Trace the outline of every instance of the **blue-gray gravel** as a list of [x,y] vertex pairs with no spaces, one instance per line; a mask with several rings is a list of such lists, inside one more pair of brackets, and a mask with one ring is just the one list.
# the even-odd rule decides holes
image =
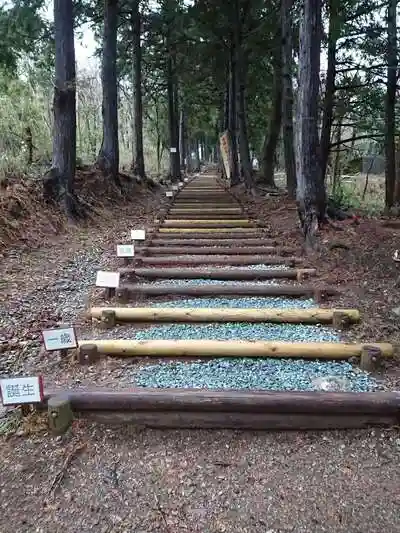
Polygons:
[[208,361],[186,363],[180,362],[174,362],[145,366],[137,370],[132,378],[135,384],[142,387],[167,388],[229,389],[252,389],[278,391],[309,391],[322,390],[318,384],[322,377],[325,381],[334,380],[341,384],[341,391],[365,392],[376,390],[380,384],[366,373],[353,368],[348,362],[336,362],[275,359],[271,358],[263,359],[245,359],[215,359]]
[[209,324],[168,324],[159,326],[155,326],[147,329],[132,330],[131,335],[137,340],[161,340],[165,339],[176,340],[224,340],[279,341],[302,342],[339,342],[339,336],[335,331],[325,327],[310,325],[295,324],[245,323],[211,323]]
[[262,309],[266,308],[273,309],[307,309],[316,307],[315,302],[311,299],[288,298],[274,297],[244,297],[242,298],[199,298],[181,299],[164,302],[151,302],[151,307],[163,307],[174,308],[179,307],[186,308],[190,307],[197,308],[238,308],[242,309],[247,308],[255,308]]

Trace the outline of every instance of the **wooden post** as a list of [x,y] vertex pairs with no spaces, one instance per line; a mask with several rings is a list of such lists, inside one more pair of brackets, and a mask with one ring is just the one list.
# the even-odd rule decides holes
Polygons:
[[113,298],[115,296],[115,292],[116,292],[115,288],[106,288],[105,291],[105,299],[109,300]]
[[362,348],[360,361],[360,365],[361,369],[370,372],[376,371],[380,367],[382,363],[383,356],[382,351],[379,347],[366,345]]
[[347,315],[344,313],[340,311],[334,311],[333,316],[332,324],[333,324],[334,329],[343,330],[348,329],[349,325],[350,327],[350,322]]
[[105,329],[110,329],[116,326],[116,313],[112,310],[103,310],[101,316],[101,320],[102,324]]
[[81,365],[91,365],[97,362],[100,358],[96,344],[84,344],[80,346],[78,354],[78,360]]
[[58,435],[65,433],[70,426],[73,420],[73,414],[70,403],[68,397],[55,396],[48,399],[48,419],[49,427],[53,434]]

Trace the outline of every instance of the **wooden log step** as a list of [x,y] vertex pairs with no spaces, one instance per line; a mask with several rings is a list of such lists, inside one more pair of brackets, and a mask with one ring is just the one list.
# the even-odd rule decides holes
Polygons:
[[229,228],[225,227],[221,227],[201,228],[197,227],[189,228],[165,227],[160,227],[158,230],[159,232],[164,234],[173,233],[185,233],[190,234],[199,233],[210,234],[214,233],[219,234],[228,233],[239,234],[254,236],[258,234],[262,234],[262,228],[240,227]]
[[147,253],[154,255],[172,254],[207,255],[215,254],[216,255],[245,255],[282,254],[294,254],[297,250],[294,248],[283,247],[263,246],[247,247],[243,246],[239,247],[234,246],[230,247],[219,247],[215,246],[205,247],[183,247],[185,246],[177,247],[157,247],[152,245],[145,249]]
[[[79,347],[86,345],[96,345],[99,354],[108,355],[151,357],[256,357],[293,358],[337,360],[344,360],[354,357],[360,357],[365,344],[355,343],[301,342],[234,340],[230,341],[210,340],[170,340],[166,339],[145,341],[141,340],[113,339],[92,339],[78,341]],[[394,353],[393,345],[389,343],[368,343],[368,345],[378,349],[384,358],[392,357]]]
[[[219,220],[217,219],[204,221],[194,220],[186,219],[188,220],[181,220],[167,219],[162,222],[162,228],[192,228],[196,230],[199,228],[239,228],[252,228],[256,226],[256,222],[251,222],[245,219],[235,220]],[[160,219],[156,219],[155,222],[157,224],[161,223]]]
[[133,307],[129,308],[113,307],[92,307],[89,312],[92,318],[100,319],[107,314],[113,314],[115,323],[126,322],[143,322],[147,323],[154,322],[183,323],[212,323],[235,322],[262,323],[323,324],[331,324],[339,313],[350,324],[359,322],[360,314],[358,310],[352,309],[326,309],[322,308],[300,309],[269,309],[247,308],[243,309],[229,308],[165,308]]
[[174,229],[170,232],[168,228],[161,228],[153,235],[157,238],[168,239],[174,239],[178,238],[183,239],[195,239],[199,238],[214,239],[229,238],[230,240],[235,239],[242,239],[259,237],[260,239],[268,237],[267,230],[258,228],[250,229],[243,228],[244,231],[239,231],[236,229],[228,229],[224,230],[216,229]]
[[225,280],[248,280],[285,279],[303,279],[316,275],[316,269],[298,269],[294,268],[282,269],[264,269],[256,270],[248,269],[200,268],[137,268],[125,267],[118,270],[122,277],[140,277],[150,279],[202,279]]
[[[141,428],[160,429],[223,430],[280,431],[286,430],[297,431],[309,431],[355,429],[379,428],[398,426],[399,415],[394,413],[371,414],[367,415],[362,413],[354,415],[343,412],[335,414],[318,414],[256,413],[231,412],[165,411],[161,410],[153,412],[136,410],[126,411],[102,411],[96,410],[84,411],[74,410],[74,417],[96,423],[113,425],[120,424],[133,424]],[[317,397],[314,401],[320,401]]]
[[328,287],[321,289],[316,289],[311,286],[273,285],[251,284],[240,285],[236,284],[228,285],[208,285],[199,283],[195,285],[178,285],[168,284],[164,285],[138,284],[131,284],[125,283],[116,290],[117,297],[124,301],[128,300],[138,295],[151,297],[173,295],[203,297],[216,296],[236,296],[240,295],[253,296],[284,297],[299,298],[303,297],[310,298],[315,298],[317,302],[321,302],[324,298],[335,295],[339,292],[335,288]]
[[166,239],[164,238],[155,238],[151,240],[151,244],[157,246],[171,247],[174,246],[192,246],[196,245],[201,246],[233,246],[237,247],[254,246],[265,246],[274,247],[279,245],[282,241],[275,239],[251,238],[228,238],[214,239],[210,238],[200,239],[193,239],[189,238],[183,239],[175,239],[170,237]]
[[242,265],[264,264],[268,265],[277,264],[290,266],[294,266],[294,264],[302,264],[305,258],[295,257],[267,256],[267,255],[240,256],[220,256],[216,255],[198,256],[193,257],[185,255],[175,256],[148,257],[144,256],[137,259],[143,264],[160,265],[197,264],[215,264]]
[[242,209],[238,207],[228,208],[217,208],[208,211],[204,209],[198,208],[181,208],[172,206],[168,212],[179,215],[186,214],[192,214],[197,216],[203,214],[208,216],[211,215],[217,215],[215,214],[221,215],[234,214],[232,215],[240,214],[244,213]]
[[165,213],[164,218],[169,217],[174,218],[174,219],[178,218],[182,221],[189,219],[195,219],[199,221],[207,221],[211,218],[219,220],[223,220],[232,221],[238,219],[239,216],[245,216],[243,212],[235,214],[235,213],[222,214],[218,213],[213,213],[209,212],[203,213],[177,213],[174,211],[169,211]]
[[81,388],[74,390],[68,389],[64,390],[56,389],[45,391],[45,400],[58,396],[68,400],[72,409],[82,411],[107,411],[162,412],[197,413],[242,413],[248,415],[252,414],[325,415],[377,415],[400,416],[400,392],[366,392],[362,393],[350,392],[259,391],[231,390],[176,389],[131,388],[127,390],[94,389],[86,390]]

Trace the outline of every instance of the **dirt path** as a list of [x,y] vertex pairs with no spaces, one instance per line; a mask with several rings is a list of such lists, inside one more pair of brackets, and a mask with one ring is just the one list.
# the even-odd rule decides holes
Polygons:
[[[156,431],[76,423],[66,436],[52,438],[39,418],[27,419],[16,435],[0,440],[0,531],[6,533],[85,533],[94,530],[99,533],[204,532],[306,533],[315,532],[375,533],[379,531],[400,532],[399,483],[400,436],[397,429],[314,433],[266,433],[223,431]],[[84,371],[43,353],[40,347],[39,334],[41,329],[82,315],[93,287],[95,270],[116,264],[114,246],[131,225],[142,224],[154,217],[154,203],[149,203],[139,216],[126,210],[100,227],[74,232],[53,241],[50,247],[28,254],[15,253],[1,262],[0,338],[3,345],[0,361],[0,375],[40,369],[70,383],[116,381],[121,370],[120,364],[109,361],[95,370],[90,367]],[[384,277],[378,267],[371,268],[368,287],[359,297],[360,306],[367,312],[366,322],[374,324],[370,290],[374,289],[380,306],[388,310],[397,296],[381,292],[386,285],[393,289],[396,274],[389,263]],[[330,276],[356,263],[346,282],[357,290],[364,282],[353,279],[360,262],[341,257],[337,267],[337,256],[321,257],[321,267]],[[280,231],[293,232],[289,228],[293,221],[282,214],[272,219]],[[364,251],[370,253],[373,247],[358,235],[350,237],[357,243],[357,257]],[[379,254],[387,253],[393,243],[380,243]],[[362,337],[374,334],[363,325]]]

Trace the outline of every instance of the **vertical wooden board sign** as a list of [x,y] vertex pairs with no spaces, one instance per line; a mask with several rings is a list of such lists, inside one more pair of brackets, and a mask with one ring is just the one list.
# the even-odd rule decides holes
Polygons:
[[228,180],[230,180],[231,176],[229,160],[230,156],[230,151],[229,136],[228,132],[224,132],[220,137],[220,148],[224,166],[225,172]]

